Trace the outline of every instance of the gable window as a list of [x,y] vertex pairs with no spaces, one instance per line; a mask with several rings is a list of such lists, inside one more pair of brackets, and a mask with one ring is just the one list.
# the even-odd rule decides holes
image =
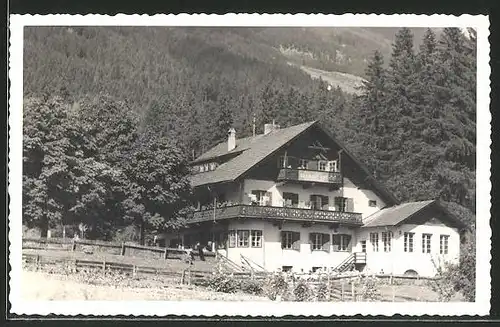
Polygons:
[[440,235],[440,254],[448,254],[448,247],[449,235]]
[[209,170],[212,171],[216,169],[217,167],[217,163],[213,162],[209,163]]
[[237,233],[237,247],[249,247],[249,230],[238,230]]
[[378,252],[379,250],[379,246],[378,241],[379,243],[379,237],[378,233],[370,233],[370,242],[372,245],[372,251],[374,252]]
[[316,195],[311,195],[310,197],[311,207],[312,209],[317,210],[328,210],[329,203],[329,199],[328,196]]
[[351,239],[351,235],[347,234],[334,234],[333,237],[333,251],[346,251],[350,250],[350,247],[349,247]]
[[328,234],[316,233],[310,233],[310,240],[311,250],[313,251],[317,250],[321,250],[329,252],[330,250],[330,235]]
[[406,232],[404,234],[404,252],[413,252],[414,247],[413,244],[414,237],[414,233]]
[[327,161],[321,160],[319,161],[318,162],[318,170],[323,171],[327,171]]
[[281,234],[281,245],[282,249],[290,249],[300,251],[300,233],[298,232],[286,231],[282,231]]
[[307,169],[308,165],[308,160],[304,159],[299,159],[299,162],[298,169]]
[[369,200],[369,203],[368,203],[370,207],[376,207],[377,205],[377,201],[375,200]]
[[422,253],[431,253],[431,238],[432,234],[422,234]]
[[258,248],[262,247],[262,230],[251,230],[251,247],[256,248]]
[[252,204],[255,204],[261,206],[270,206],[272,202],[271,199],[271,193],[266,191],[260,190],[254,190],[250,193],[253,195],[252,200]]
[[229,235],[228,239],[229,243],[228,246],[229,248],[233,248],[236,247],[236,231],[234,230],[229,230]]
[[283,196],[284,206],[287,207],[297,207],[298,205],[299,200],[298,199],[298,194],[294,193],[283,192]]
[[286,168],[287,166],[287,158],[284,156],[280,156],[278,162],[278,168]]
[[336,160],[332,161],[329,161],[328,164],[328,170],[332,172],[336,172],[340,171],[338,169],[338,161]]
[[392,232],[388,231],[390,232],[382,232],[382,240],[384,251],[385,252],[391,252],[392,236]]

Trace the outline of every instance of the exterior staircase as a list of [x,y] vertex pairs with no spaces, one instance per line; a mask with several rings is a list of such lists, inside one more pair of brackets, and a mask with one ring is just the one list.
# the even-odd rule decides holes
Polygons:
[[354,268],[360,268],[365,265],[366,265],[366,252],[353,252],[343,261],[335,268],[334,269],[335,272],[344,272],[352,270]]

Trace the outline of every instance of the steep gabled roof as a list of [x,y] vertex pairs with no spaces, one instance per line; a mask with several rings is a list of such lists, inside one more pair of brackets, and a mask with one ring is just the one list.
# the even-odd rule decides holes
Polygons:
[[399,225],[426,209],[434,206],[441,210],[455,225],[461,228],[465,228],[467,225],[458,218],[449,212],[435,200],[427,200],[429,201],[424,201],[403,203],[395,206],[382,209],[364,219],[364,223],[362,227],[375,227],[394,226]]
[[219,166],[215,170],[207,172],[191,175],[190,180],[193,187],[218,183],[234,181],[246,172],[269,156],[273,154],[288,143],[294,140],[314,126],[318,128],[322,131],[335,143],[344,150],[344,156],[349,157],[355,165],[359,167],[364,173],[374,189],[383,197],[386,202],[391,205],[400,203],[396,197],[380,183],[374,179],[365,166],[348,151],[343,144],[334,138],[334,136],[325,129],[317,121],[314,121],[276,130],[266,135],[260,134],[253,137],[249,137],[236,140],[236,146],[234,150],[227,152],[227,142],[222,142],[217,145],[197,158],[192,163],[194,164],[225,156],[232,155],[236,156]]
[[217,145],[196,159],[193,163],[199,162],[231,153],[236,153],[241,152],[241,154],[218,166],[216,170],[208,172],[197,174],[191,176],[191,183],[194,187],[206,184],[211,184],[229,181],[233,181],[254,166],[278,150],[287,143],[300,135],[317,122],[309,122],[302,124],[276,130],[266,135],[262,134],[242,139],[236,140],[236,148],[230,152],[227,151],[227,143],[223,142]]

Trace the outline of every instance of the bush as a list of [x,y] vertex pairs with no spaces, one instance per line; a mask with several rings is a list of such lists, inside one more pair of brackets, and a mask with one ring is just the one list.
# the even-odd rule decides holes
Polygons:
[[277,296],[281,296],[281,297],[286,299],[288,296],[288,284],[285,278],[282,274],[276,273],[278,274],[274,274],[266,279],[264,290],[265,294],[268,298],[272,300],[276,300]]
[[234,278],[234,277],[226,274],[222,274],[218,273],[211,276],[211,278],[207,281],[206,286],[212,290],[217,292],[230,293],[235,293],[239,288],[239,284]]
[[302,302],[305,301],[310,301],[312,297],[312,291],[307,282],[303,280],[299,280],[299,281],[295,286],[293,293],[296,301]]
[[360,294],[361,296],[361,300],[364,301],[379,301],[381,296],[379,289],[379,284],[380,284],[376,277],[365,277],[360,280],[360,282],[362,285]]
[[329,296],[328,297],[329,290],[328,286],[326,283],[322,282],[317,286],[316,291],[316,297],[317,301],[324,302],[322,301],[327,301]]
[[256,280],[245,280],[241,282],[239,286],[240,290],[246,293],[254,295],[261,295],[263,292],[263,287],[262,283]]

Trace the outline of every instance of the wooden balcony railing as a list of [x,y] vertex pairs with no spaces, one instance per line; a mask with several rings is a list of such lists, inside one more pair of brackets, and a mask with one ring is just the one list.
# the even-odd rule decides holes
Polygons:
[[309,222],[323,222],[340,223],[354,225],[362,225],[362,215],[359,213],[321,210],[305,209],[289,207],[283,207],[261,206],[237,204],[235,205],[204,210],[195,212],[189,222],[197,222],[235,218],[249,218],[272,219],[279,219]]
[[342,184],[342,177],[340,172],[325,171],[311,170],[302,169],[282,168],[279,172],[277,180],[280,181],[290,181],[307,182],[311,182],[333,184]]

